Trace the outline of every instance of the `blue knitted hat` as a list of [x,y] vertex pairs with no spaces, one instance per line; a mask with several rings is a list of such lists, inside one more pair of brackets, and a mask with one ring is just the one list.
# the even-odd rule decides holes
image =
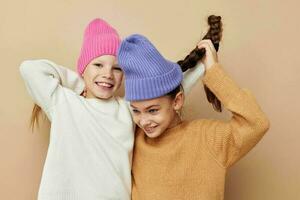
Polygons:
[[183,77],[181,69],[179,65],[170,61],[166,60],[158,51],[150,41],[142,35],[134,34],[124,39],[121,43],[120,47],[118,51],[118,62],[123,71],[125,75],[125,97],[127,101],[135,101],[142,100],[151,99],[163,96],[167,94],[179,86],[181,82]]

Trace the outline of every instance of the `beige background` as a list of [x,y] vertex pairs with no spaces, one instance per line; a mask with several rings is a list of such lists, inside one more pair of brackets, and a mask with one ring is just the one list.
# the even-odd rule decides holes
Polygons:
[[[147,35],[165,56],[175,61],[185,56],[196,44],[203,34],[206,24],[206,19],[209,14],[217,14],[223,16],[224,34],[219,55],[220,61],[233,78],[243,87],[251,89],[271,122],[271,129],[259,144],[244,158],[228,171],[225,200],[293,200],[300,199],[300,161],[299,157],[300,147],[300,108],[299,104],[300,64],[299,47],[300,23],[299,2],[290,0],[282,1],[277,0],[239,1],[187,0],[183,1],[165,0],[140,1],[136,0],[119,1],[115,0],[65,1],[59,0],[45,1],[37,0],[15,1],[1,0],[0,13],[0,46],[1,68],[0,87],[1,91],[0,116],[0,199],[11,200],[31,200],[36,198],[41,174],[48,144],[49,126],[47,122],[41,124],[41,128],[32,134],[28,127],[32,103],[19,74],[18,67],[22,60],[36,58],[47,58],[60,64],[74,69],[81,44],[83,31],[88,22],[95,17],[102,17],[119,30],[121,36],[124,37],[132,33],[141,33]],[[226,119],[229,113],[217,114],[206,101],[200,81],[186,101],[185,117],[189,119],[198,117]]]

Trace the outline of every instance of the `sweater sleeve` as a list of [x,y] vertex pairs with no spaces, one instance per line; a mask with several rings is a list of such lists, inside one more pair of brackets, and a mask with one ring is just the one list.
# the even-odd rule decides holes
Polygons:
[[70,89],[79,95],[81,94],[84,88],[84,82],[80,76],[75,72],[64,67],[58,65],[48,60],[28,60],[23,62],[20,66],[20,71],[21,75],[24,80],[26,88],[36,104],[40,106],[49,118],[48,112],[51,107],[55,105],[56,101],[54,96],[64,87]]
[[189,69],[185,72],[183,74],[183,78],[182,85],[184,92],[185,96],[187,96],[190,92],[191,90],[196,84],[200,78],[204,73],[205,69],[203,64],[202,62],[198,62],[198,64],[193,68]]
[[210,152],[223,167],[229,167],[251,150],[260,140],[269,128],[269,120],[260,108],[254,97],[250,91],[246,89],[241,89],[224,71],[220,64],[216,64],[206,71],[202,82],[215,94],[225,107],[232,113],[232,117],[228,122],[216,120],[209,120],[205,127],[204,140]]

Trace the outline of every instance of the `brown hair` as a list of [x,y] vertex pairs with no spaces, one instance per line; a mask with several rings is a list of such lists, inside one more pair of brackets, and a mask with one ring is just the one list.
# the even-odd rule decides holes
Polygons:
[[[219,43],[221,39],[222,35],[222,26],[221,17],[219,16],[212,15],[208,17],[208,19],[209,29],[207,33],[203,38],[204,39],[210,39],[215,47],[216,51],[218,51],[219,47]],[[205,54],[205,49],[200,49],[197,47],[191,51],[189,55],[187,55],[184,59],[177,62],[180,66],[183,72],[187,70],[196,66],[198,61],[202,59]],[[207,97],[207,100],[212,104],[214,109],[219,112],[222,112],[222,108],[220,100],[218,99],[206,85],[204,85],[205,92]]]
[[180,93],[178,92],[183,91],[183,88],[181,84],[174,89],[165,95],[168,96],[169,96],[173,99],[176,97],[177,93]]
[[42,110],[41,107],[36,104],[34,104],[32,111],[32,113],[30,121],[30,126],[32,129],[33,130],[35,126],[36,123],[38,126],[39,122],[39,115],[40,115]]

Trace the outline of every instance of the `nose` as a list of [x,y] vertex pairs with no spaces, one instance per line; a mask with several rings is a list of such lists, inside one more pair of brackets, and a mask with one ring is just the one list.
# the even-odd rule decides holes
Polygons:
[[112,69],[108,67],[107,67],[103,70],[102,77],[109,79],[113,79],[113,76]]
[[142,127],[144,127],[150,124],[150,119],[149,121],[148,117],[144,116],[141,116],[139,122]]

